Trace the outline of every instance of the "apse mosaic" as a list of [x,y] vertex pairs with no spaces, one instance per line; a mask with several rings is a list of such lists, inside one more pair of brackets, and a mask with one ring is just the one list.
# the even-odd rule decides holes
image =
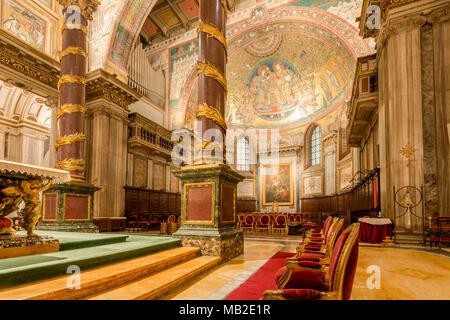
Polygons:
[[22,40],[34,46],[40,50],[45,51],[45,42],[46,22],[15,1],[13,0],[2,0],[2,26],[6,29]]
[[295,28],[285,32],[274,31],[267,36],[267,31],[285,29],[289,27],[286,23],[276,23],[275,25],[262,27],[258,30],[252,30],[256,39],[240,47],[235,46],[230,55],[227,67],[227,77],[229,90],[226,113],[226,119],[228,123],[237,126],[261,128],[283,128],[302,125],[330,109],[342,104],[344,98],[348,95],[351,88],[353,73],[349,61],[353,64],[354,58],[349,50],[343,45],[336,42],[337,39],[323,29],[307,24],[297,23]]

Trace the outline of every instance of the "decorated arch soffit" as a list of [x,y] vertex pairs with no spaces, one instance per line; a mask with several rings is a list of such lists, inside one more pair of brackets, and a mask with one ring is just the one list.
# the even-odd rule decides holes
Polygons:
[[158,0],[102,0],[101,6],[95,14],[93,21],[90,25],[90,41],[89,39],[90,51],[95,54],[90,55],[89,69],[94,70],[100,68],[106,68],[107,64],[111,66],[122,75],[126,75],[127,64],[130,52],[134,42],[146,18]]
[[[283,7],[269,12],[262,6],[254,9],[247,20],[230,26],[227,31],[229,50],[229,57],[227,67],[228,94],[225,118],[229,127],[258,128],[279,128],[281,136],[280,144],[289,145],[302,145],[305,129],[313,122],[318,123],[325,134],[334,130],[338,130],[343,123],[340,118],[349,96],[354,76],[354,69],[357,57],[366,55],[372,52],[367,42],[358,35],[357,29],[344,19],[330,12],[314,8],[296,7]],[[196,106],[196,78],[194,73],[184,77],[185,81],[175,113],[181,117],[185,108],[185,122],[188,127]]]

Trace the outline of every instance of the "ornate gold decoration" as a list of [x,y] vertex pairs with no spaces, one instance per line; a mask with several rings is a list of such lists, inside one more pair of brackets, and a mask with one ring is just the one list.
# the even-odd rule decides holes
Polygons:
[[91,20],[93,19],[92,15],[97,9],[100,4],[101,4],[99,0],[58,0],[58,2],[63,8],[67,8],[73,5],[79,7],[82,15],[86,20]]
[[225,12],[225,16],[229,15],[228,14],[229,7],[228,6],[227,0],[220,0],[221,3],[223,7]]
[[56,116],[57,118],[61,117],[64,113],[75,113],[79,112],[81,113],[85,113],[87,109],[85,106],[74,104],[66,103],[68,104],[63,104],[57,111]]
[[86,58],[88,56],[87,52],[83,49],[79,47],[75,47],[72,46],[68,47],[60,54],[60,58],[62,58],[70,54],[77,55],[81,55]]
[[216,123],[222,128],[227,131],[227,126],[225,121],[221,113],[217,109],[210,106],[206,103],[203,103],[197,107],[196,117],[205,116],[205,117],[210,119]]
[[7,197],[3,197],[0,206],[1,210],[4,210],[6,206],[9,206],[9,210],[18,208],[19,203],[23,200],[25,204],[25,207],[23,211],[23,217],[19,221],[19,226],[27,230],[28,236],[38,236],[34,233],[34,229],[41,215],[41,205],[39,193],[46,190],[51,186],[52,182],[50,179],[45,183],[40,179],[32,179],[30,180],[24,180],[14,183],[10,182],[8,187],[2,189],[1,192]]
[[408,159],[408,163],[407,166],[409,167],[411,162],[411,158],[414,152],[417,151],[417,150],[409,145],[409,143],[407,143],[403,148],[399,150],[399,153],[403,155],[404,157]]
[[28,65],[12,57],[7,54],[0,48],[0,63],[3,65],[13,69],[25,75],[41,82],[52,87],[56,88],[58,80],[56,76],[53,76],[42,72],[36,68]]
[[203,22],[205,21],[200,20],[199,23],[197,30],[197,33],[202,32],[208,33],[210,38],[211,37],[217,39],[224,47],[227,55],[228,53],[228,48],[225,35],[219,30],[217,26],[211,23]]
[[209,62],[208,62],[202,61],[204,62],[198,62],[197,67],[197,74],[203,73],[205,76],[210,77],[218,81],[225,90],[227,93],[227,82],[224,76],[218,69],[218,68]]
[[101,98],[105,99],[125,109],[126,110],[128,110],[128,106],[134,102],[133,100],[132,100],[128,97],[124,95],[120,95],[113,91],[106,88],[100,88],[94,91],[89,91],[86,96],[86,100],[90,101]]
[[79,133],[78,131],[78,133],[67,135],[61,136],[57,138],[55,145],[55,149],[58,149],[60,146],[65,145],[72,144],[76,142],[80,142],[86,140],[86,137],[84,133]]
[[65,30],[80,30],[87,35],[88,32],[87,27],[79,24],[73,24],[67,23],[62,26],[61,32],[63,32]]
[[81,76],[76,76],[68,74],[63,74],[65,75],[62,75],[58,82],[58,90],[62,84],[67,83],[73,83],[77,84],[86,85],[86,78]]
[[85,165],[84,159],[80,159],[66,158],[56,164],[56,168],[59,169],[66,170],[72,172],[76,171],[81,172],[85,171],[84,170],[84,163]]

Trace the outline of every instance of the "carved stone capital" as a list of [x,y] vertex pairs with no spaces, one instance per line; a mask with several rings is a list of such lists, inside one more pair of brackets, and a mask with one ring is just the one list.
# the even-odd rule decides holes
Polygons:
[[80,9],[82,16],[87,20],[92,20],[93,18],[92,16],[94,13],[98,8],[101,3],[99,0],[58,0],[58,3],[64,8],[68,8],[71,6],[78,6]]
[[321,138],[322,143],[324,148],[326,148],[332,145],[336,145],[337,143],[337,131],[333,131]]
[[57,108],[58,106],[59,98],[54,96],[50,96],[48,97],[47,97],[44,103],[47,107],[53,108]]

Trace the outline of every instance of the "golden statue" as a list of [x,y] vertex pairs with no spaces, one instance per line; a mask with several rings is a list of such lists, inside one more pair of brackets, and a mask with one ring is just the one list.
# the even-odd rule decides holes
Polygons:
[[[50,180],[45,184],[41,179],[33,179],[31,180],[24,180],[15,185],[4,188],[0,191],[7,196],[3,198],[0,207],[0,216],[4,216],[18,209],[18,205],[23,199],[25,206],[23,216],[19,222],[19,226],[27,230],[28,236],[38,236],[34,233],[34,229],[41,215],[41,203],[39,193],[48,189],[51,185],[52,181]],[[6,234],[7,230],[4,230]]]

